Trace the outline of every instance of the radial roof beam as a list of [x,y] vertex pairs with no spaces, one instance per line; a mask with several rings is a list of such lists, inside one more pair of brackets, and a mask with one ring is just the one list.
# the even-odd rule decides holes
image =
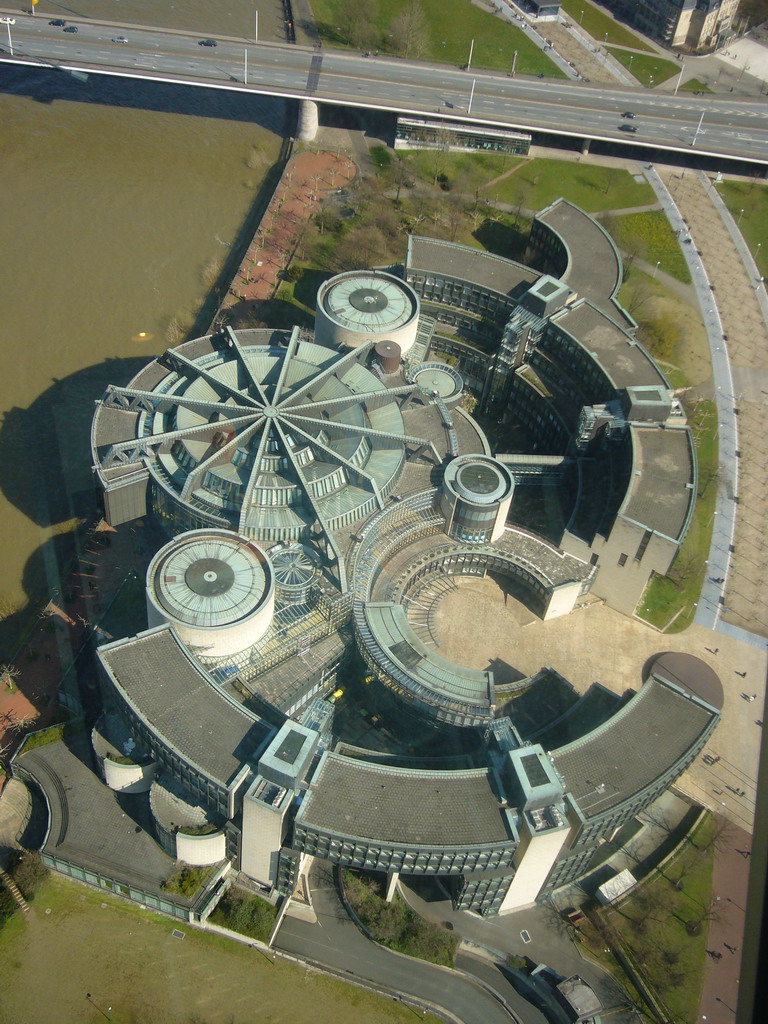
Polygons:
[[273,405],[277,405],[280,400],[280,396],[287,376],[290,361],[295,354],[299,339],[299,327],[294,327],[286,350],[283,359],[278,380],[275,387],[271,403]]
[[[302,403],[301,409],[310,409],[330,407],[339,408],[355,404],[364,403],[369,406],[385,401],[392,400],[401,395],[407,395],[418,389],[418,385],[410,384],[393,388],[374,391],[354,393],[338,398],[330,399],[326,401],[319,400],[306,403]],[[290,408],[285,411],[290,412]]]
[[311,387],[315,387],[325,379],[339,372],[359,359],[361,355],[367,354],[376,342],[369,341],[357,348],[351,349],[347,352],[342,354],[338,359],[328,365],[312,378],[285,399],[285,405],[289,405],[303,396]]
[[295,414],[286,413],[290,416],[290,422],[293,423],[297,421],[319,427],[327,431],[336,430],[349,433],[355,433],[376,439],[391,440],[406,444],[416,445],[420,449],[430,449],[438,465],[442,460],[434,444],[429,439],[412,436],[391,431],[383,431],[357,425],[333,421],[320,420]]
[[224,332],[233,350],[261,403],[265,405],[269,404],[261,383],[254,373],[246,357],[245,352],[234,330],[228,325],[224,328]]
[[234,400],[238,405],[244,401],[250,406],[261,409],[261,403],[240,391],[223,382],[203,368],[199,363],[189,360],[178,351],[168,349],[156,360],[159,364],[175,373],[181,378],[186,378],[190,380],[202,379],[221,397],[225,396]]
[[100,463],[102,469],[116,464],[138,462],[143,455],[149,455],[156,449],[177,440],[214,434],[225,426],[230,429],[240,426],[247,426],[253,422],[253,411],[245,416],[219,423],[205,423],[192,427],[121,441],[109,446]]
[[172,394],[158,393],[123,387],[124,388],[109,385],[102,403],[104,407],[133,412],[137,411],[166,413],[172,406],[177,406],[208,415],[221,412],[230,416],[234,413],[253,415],[254,411],[251,406],[245,406],[185,397]]
[[230,456],[235,449],[245,444],[262,425],[265,421],[265,417],[259,415],[256,420],[239,433],[235,432],[234,436],[223,446],[201,461],[191,470],[184,484],[181,495],[182,499],[186,499],[202,479],[205,473],[219,462],[226,461],[231,461]]
[[367,481],[370,485],[373,493],[380,508],[384,508],[384,502],[380,494],[377,482],[373,476],[365,470],[356,466],[350,461],[320,441],[316,437],[299,427],[292,418],[286,417],[287,422],[283,423],[284,430],[288,427],[305,438],[311,446],[320,450],[334,462],[341,464],[351,473],[358,475]]
[[257,481],[262,471],[261,465],[271,433],[270,424],[265,424],[259,443],[256,455],[254,459],[247,485],[244,492],[240,511],[239,524],[239,531],[245,535],[247,523],[252,504],[253,495]]
[[343,555],[324,517],[311,493],[308,481],[286,437],[281,423],[275,419],[275,427],[279,434],[286,452],[292,464],[297,477],[301,483],[306,497],[318,522],[322,529],[327,542],[333,550],[337,560],[338,581],[342,592],[347,591],[345,563]]

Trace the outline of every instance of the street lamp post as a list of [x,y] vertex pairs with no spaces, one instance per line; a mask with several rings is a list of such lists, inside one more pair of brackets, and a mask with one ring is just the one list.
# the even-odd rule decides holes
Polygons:
[[653,274],[653,278],[656,278],[661,261],[657,261],[655,267]]
[[739,216],[737,221],[737,225],[740,225],[743,214],[745,212],[745,208],[741,208],[739,214]]
[[628,71],[631,73],[632,62],[634,57],[634,54],[630,54],[629,58]]
[[476,79],[473,79],[472,84],[469,100],[467,111],[468,114],[470,114],[473,100],[476,83]]
[[13,56],[13,46],[11,34],[11,25],[15,25],[15,18],[9,17],[0,17],[0,23],[4,23],[7,27],[9,51],[11,56]]
[[473,54],[474,43],[474,39],[471,40],[469,55],[466,67],[469,71]]
[[693,138],[691,142],[691,146],[694,147],[699,133],[701,132],[702,124],[703,122],[704,112],[702,112],[699,123],[695,131]]
[[683,61],[681,68],[675,88],[674,95],[677,95],[682,79],[685,65]]

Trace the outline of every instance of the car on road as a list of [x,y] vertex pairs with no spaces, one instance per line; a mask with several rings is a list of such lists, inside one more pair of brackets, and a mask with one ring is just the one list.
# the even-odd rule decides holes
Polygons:
[[217,45],[216,40],[210,39],[204,39],[199,41],[198,45],[202,46],[211,47],[216,47]]
[[638,130],[636,126],[627,124],[622,124],[618,126],[621,131],[632,133],[637,133]]
[[64,32],[69,33],[77,33],[79,29],[75,26],[68,26],[63,29]]
[[629,111],[625,111],[621,116],[626,119],[634,119],[635,115],[633,112]]
[[58,27],[65,27],[67,21],[60,19],[53,19],[48,22],[49,26]]
[[127,38],[123,36],[119,36],[112,39],[112,43],[120,43],[125,44],[129,43]]

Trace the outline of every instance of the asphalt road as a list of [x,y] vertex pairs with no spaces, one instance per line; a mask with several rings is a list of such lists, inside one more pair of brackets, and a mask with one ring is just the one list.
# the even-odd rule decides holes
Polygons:
[[[70,34],[41,17],[16,16],[12,27],[0,23],[0,58],[24,62],[127,76],[181,81],[234,90],[245,90],[416,114],[441,114],[458,120],[475,118],[507,127],[659,147],[684,152],[698,151],[768,163],[768,112],[762,98],[719,98],[656,93],[641,89],[596,87],[581,83],[524,79],[439,66],[286,45],[219,38],[216,47],[201,46],[199,37],[176,32],[133,28],[127,29],[91,22],[66,21],[79,32]],[[637,133],[621,131],[621,125],[637,127]],[[635,113],[632,120],[621,118],[626,110]]]
[[[312,901],[318,923],[313,924],[286,916],[273,944],[279,949],[385,987],[391,990],[446,1009],[465,1024],[514,1024],[515,1020],[491,994],[460,974],[425,962],[404,957],[384,949],[369,941],[350,920],[338,898],[329,866],[316,861],[311,872]],[[524,1024],[540,1024],[541,1018],[531,1006],[531,1015],[519,1018]]]

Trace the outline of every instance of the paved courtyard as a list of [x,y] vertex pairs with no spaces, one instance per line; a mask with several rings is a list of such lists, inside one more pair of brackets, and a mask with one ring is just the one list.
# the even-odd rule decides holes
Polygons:
[[[466,666],[485,670],[503,663],[517,671],[510,678],[531,676],[544,666],[554,668],[582,694],[595,682],[618,694],[641,688],[645,666],[652,657],[666,651],[690,653],[708,663],[719,675],[726,695],[722,718],[705,751],[721,759],[711,766],[700,758],[677,783],[677,788],[704,806],[722,813],[751,832],[756,796],[757,768],[761,738],[767,659],[765,650],[695,625],[678,634],[667,635],[596,602],[564,617],[542,622],[504,592],[490,577],[457,579],[457,589],[443,598],[437,610],[436,623],[439,654]],[[456,628],[461,622],[472,622],[471,628]],[[727,787],[746,792],[742,798]]]

